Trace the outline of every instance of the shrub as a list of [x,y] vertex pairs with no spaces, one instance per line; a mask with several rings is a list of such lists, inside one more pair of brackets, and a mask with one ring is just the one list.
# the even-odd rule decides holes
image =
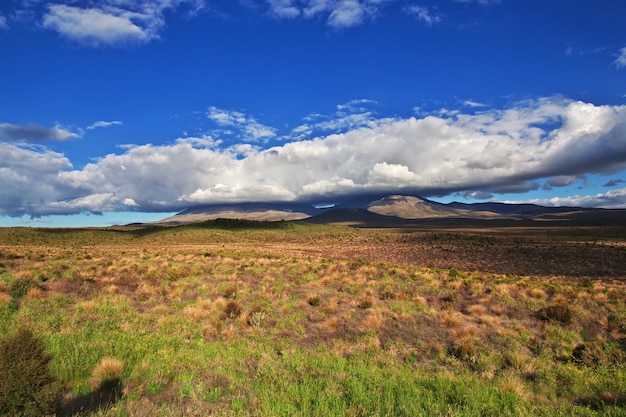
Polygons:
[[223,293],[224,298],[231,299],[235,299],[237,295],[237,287],[233,285],[231,285],[226,288]]
[[307,303],[311,306],[312,306],[316,307],[320,305],[320,297],[318,296],[311,296],[307,299]]
[[456,269],[455,268],[451,268],[449,271],[449,277],[453,278],[457,278],[461,277],[461,273]]
[[248,315],[248,317],[247,321],[250,326],[256,327],[260,326],[262,321],[264,320],[266,316],[266,312],[264,308],[259,306],[255,306],[250,312]]
[[225,318],[236,318],[240,316],[242,312],[242,308],[240,304],[235,300],[231,300],[226,303],[226,304],[224,308],[224,314]]
[[27,294],[30,289],[36,286],[36,282],[32,278],[28,277],[17,277],[10,283],[8,287],[9,293],[14,299],[19,299],[23,297]]
[[553,305],[542,309],[537,312],[536,315],[540,320],[546,321],[550,320],[552,321],[556,321],[562,324],[567,325],[571,323],[572,317],[572,313],[570,308],[565,305],[559,304],[557,305]]
[[373,305],[373,300],[369,297],[363,297],[365,298],[361,299],[358,305],[359,308],[364,309],[368,309],[372,307]]
[[57,378],[51,373],[49,365],[52,358],[46,353],[43,341],[34,335],[30,330],[22,328],[0,342],[0,415],[7,416],[31,416],[36,417],[55,414],[55,401],[58,391]]

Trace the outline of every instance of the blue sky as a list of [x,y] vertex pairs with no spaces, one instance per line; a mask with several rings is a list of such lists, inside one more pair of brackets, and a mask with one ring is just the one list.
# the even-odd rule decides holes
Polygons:
[[94,226],[154,220],[195,205],[250,201],[339,202],[358,194],[414,194],[440,201],[496,201],[617,208],[626,208],[626,38],[624,1],[400,0],[4,0],[0,4],[0,226]]

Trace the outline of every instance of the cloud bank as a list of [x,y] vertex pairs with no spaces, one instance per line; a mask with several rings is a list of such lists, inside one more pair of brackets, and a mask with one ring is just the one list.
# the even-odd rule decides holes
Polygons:
[[[168,145],[156,146],[149,144],[131,147],[120,154],[110,154],[80,169],[74,169],[67,158],[44,147],[25,146],[4,139],[0,147],[0,214],[14,216],[126,210],[151,211],[176,211],[193,205],[256,201],[299,202],[339,201],[353,195],[368,193],[408,193],[431,196],[466,192],[480,197],[497,193],[521,192],[540,188],[542,183],[549,187],[565,186],[590,173],[613,174],[626,168],[626,106],[603,106],[555,97],[524,102],[505,109],[493,109],[470,113],[444,110],[418,118],[369,118],[366,125],[360,124],[341,133],[326,134],[264,148],[257,144],[239,143],[227,146],[217,137],[207,136],[179,139]],[[211,108],[207,114],[226,125],[260,124],[257,120],[242,114]],[[624,191],[614,190],[607,194],[606,204],[618,204]]]

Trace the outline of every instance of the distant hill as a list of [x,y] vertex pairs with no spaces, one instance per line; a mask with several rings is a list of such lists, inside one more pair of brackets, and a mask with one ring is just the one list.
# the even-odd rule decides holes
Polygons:
[[290,221],[306,219],[321,212],[312,205],[304,204],[274,203],[234,203],[232,204],[214,205],[195,207],[187,209],[175,215],[153,223],[165,225],[174,225],[201,222],[220,218],[233,219],[240,219],[262,221]]
[[455,202],[446,204],[436,202],[416,196],[395,195],[381,196],[369,196],[355,197],[340,204],[327,206],[320,208],[309,204],[295,203],[239,203],[193,207],[152,224],[175,225],[201,222],[220,218],[265,221],[305,221],[314,223],[358,225],[376,227],[396,227],[418,223],[425,224],[433,224],[437,223],[456,224],[483,222],[517,224],[522,221],[529,222],[542,222],[565,221],[582,225],[626,225],[626,210],[615,210],[572,207],[546,207],[532,204],[476,203],[471,204]]

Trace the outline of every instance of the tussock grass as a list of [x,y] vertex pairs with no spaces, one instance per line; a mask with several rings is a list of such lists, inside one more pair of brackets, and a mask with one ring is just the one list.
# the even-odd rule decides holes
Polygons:
[[[270,228],[230,223],[166,229],[52,231],[0,228],[0,337],[26,325],[43,340],[51,356],[50,369],[62,383],[65,415],[87,404],[84,415],[165,416],[202,415],[246,416],[261,415],[505,415],[624,415],[626,384],[626,287],[623,281],[598,277],[586,280],[564,274],[539,275],[488,271],[464,267],[453,246],[458,241],[478,248],[496,238],[502,244],[484,247],[514,247],[516,241],[499,237],[480,238],[478,232],[411,233],[389,230],[363,230],[338,227],[290,224]],[[441,247],[451,261],[430,252],[435,262],[429,267],[403,254],[402,248],[423,243]],[[622,252],[602,246],[608,265]],[[116,381],[110,390],[102,389],[106,381]],[[99,401],[113,391],[113,401]],[[532,235],[535,247],[540,235]]]

